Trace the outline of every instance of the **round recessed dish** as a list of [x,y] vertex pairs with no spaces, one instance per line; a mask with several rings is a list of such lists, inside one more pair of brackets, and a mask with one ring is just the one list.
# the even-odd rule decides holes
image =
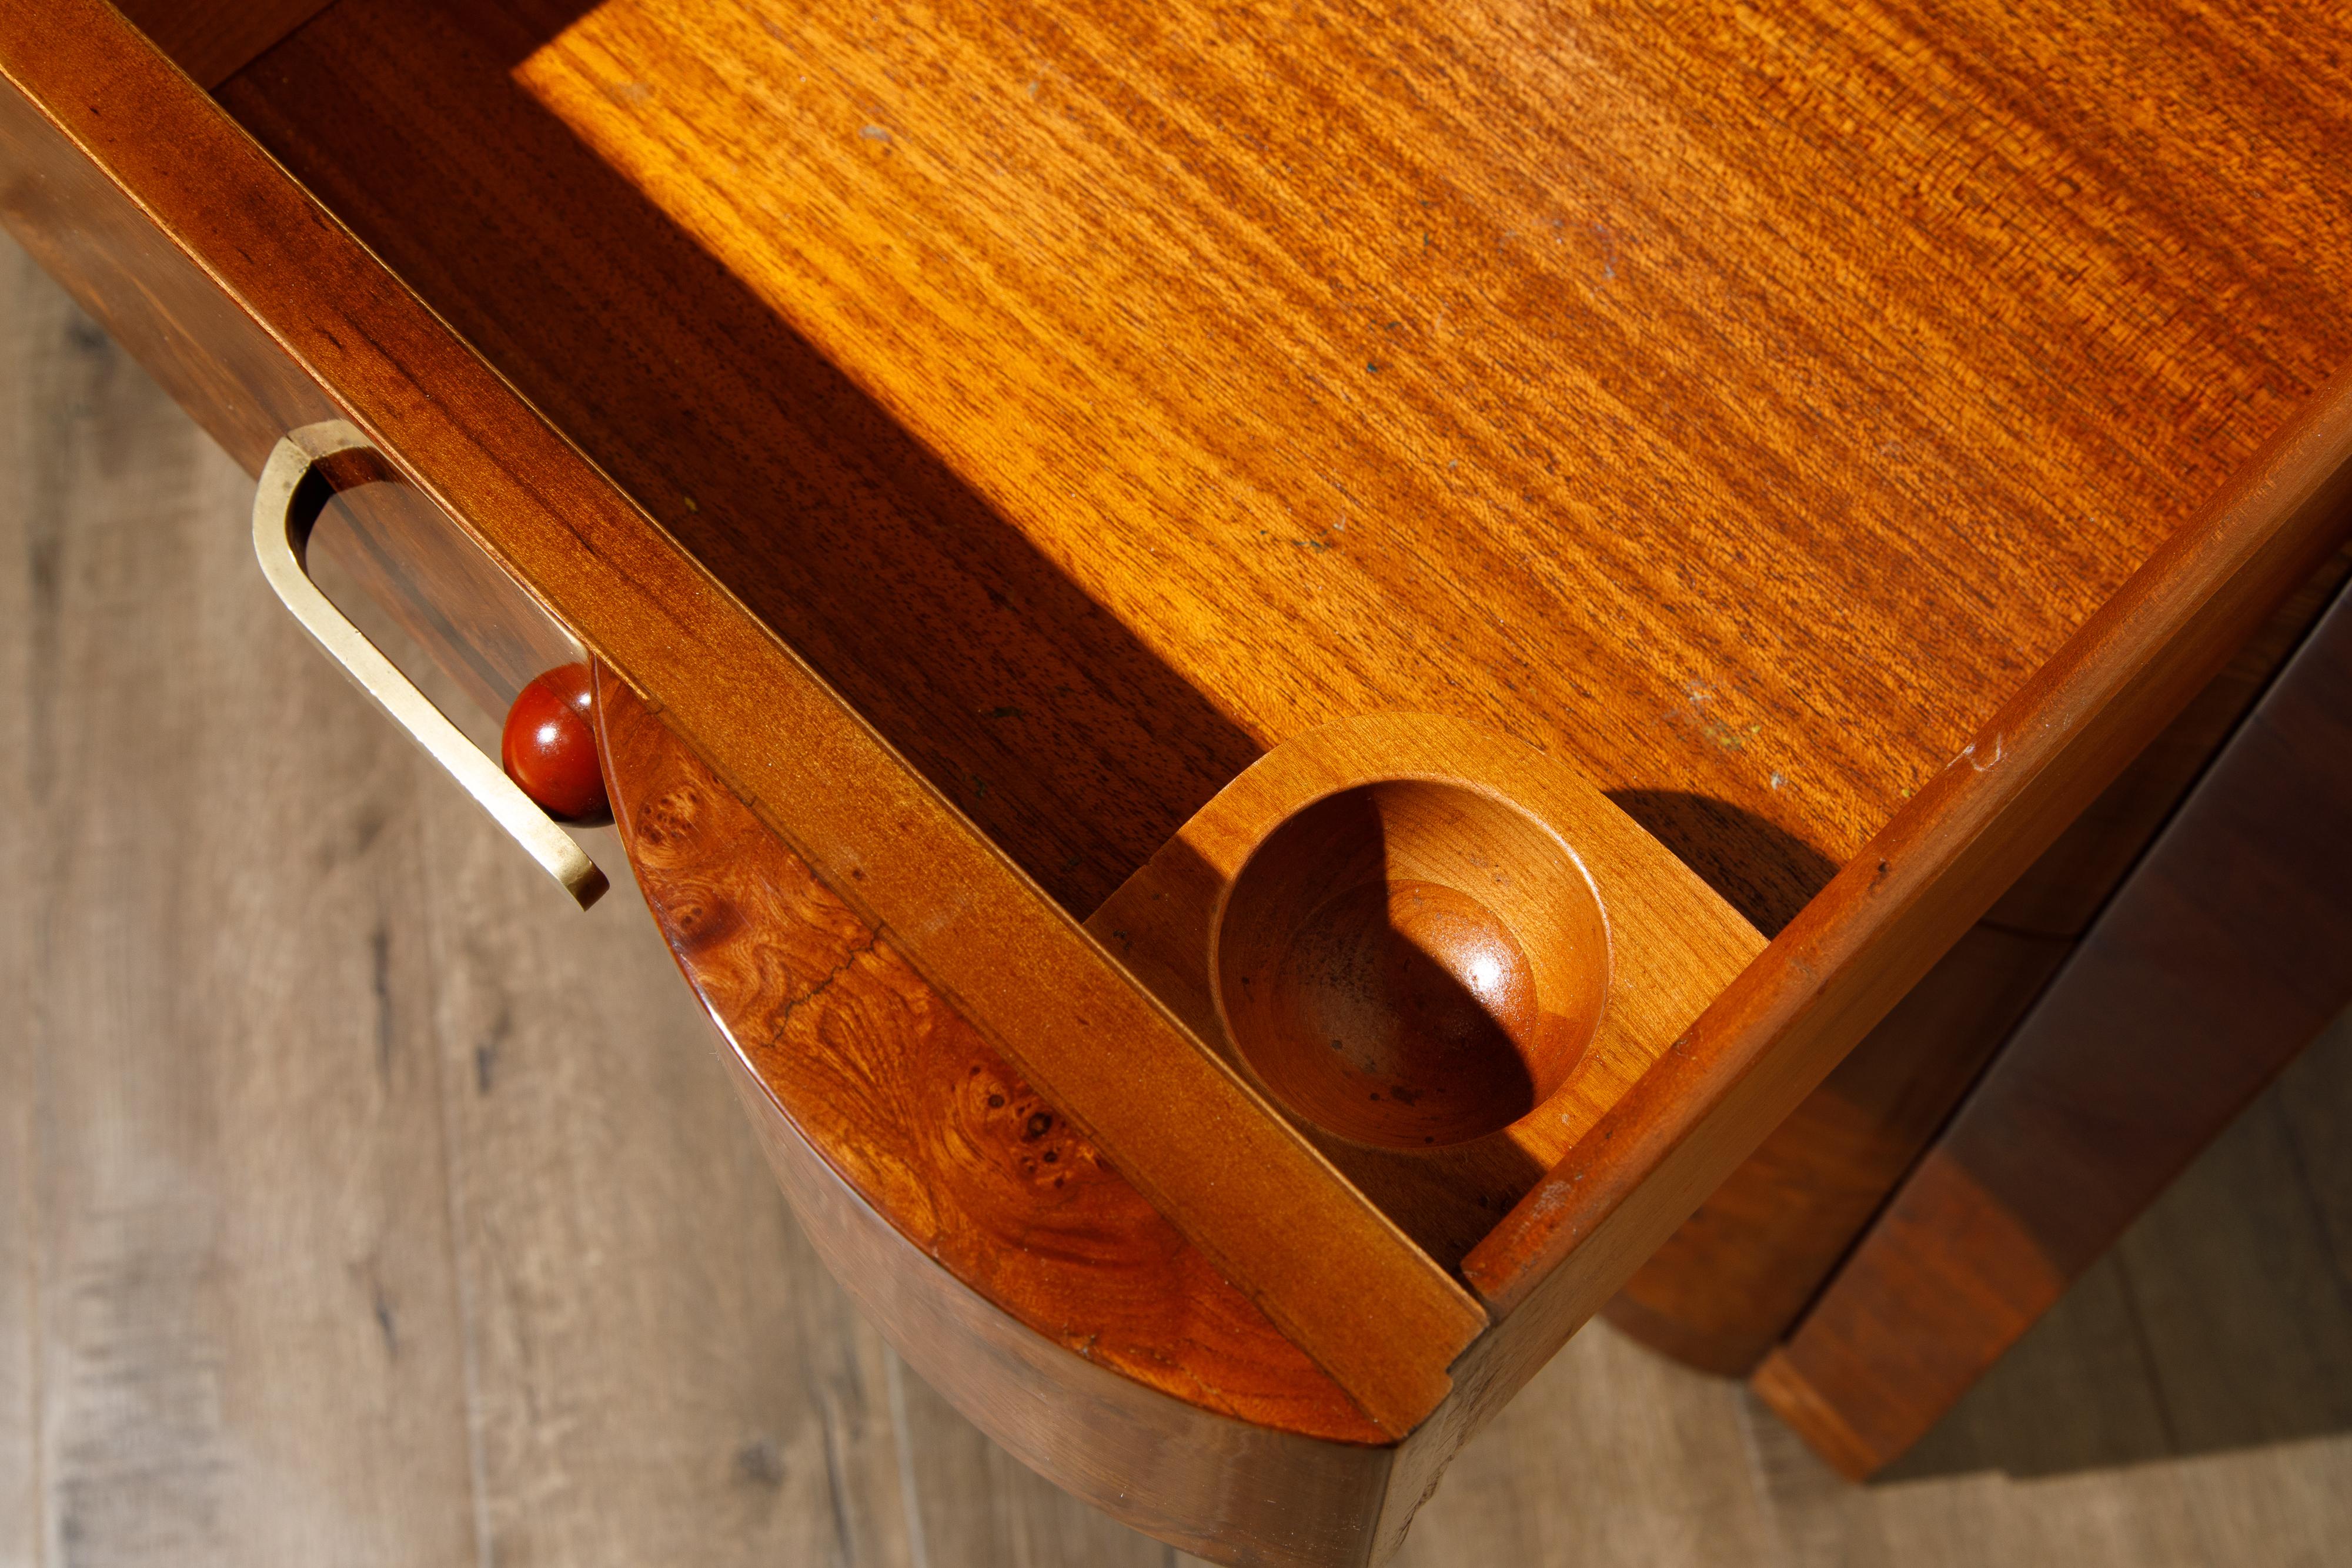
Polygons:
[[1287,1112],[1324,1132],[1367,1145],[1419,1150],[1464,1143],[1498,1131],[1532,1112],[1562,1085],[1593,1038],[1608,994],[1610,958],[1606,920],[1591,881],[1570,851],[1542,823],[1507,802],[1459,783],[1402,779],[1358,785],[1305,807],[1280,822],[1255,849],[1227,894],[1213,935],[1213,987],[1228,1037],[1251,1072]]

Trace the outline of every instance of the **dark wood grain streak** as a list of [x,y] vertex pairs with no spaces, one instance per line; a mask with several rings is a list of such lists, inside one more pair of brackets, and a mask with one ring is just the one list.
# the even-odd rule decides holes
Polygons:
[[[2337,16],[2258,4],[2218,27],[2200,14],[1845,4],[1684,14],[1297,11],[1238,29],[1204,12],[1066,7],[1024,23],[949,5],[909,19],[774,5],[739,15],[656,0],[448,14],[340,5],[244,74],[227,96],[461,332],[509,336],[486,367],[103,11],[70,0],[67,48],[7,12],[5,68],[61,141],[111,179],[513,572],[652,699],[725,783],[1394,1433],[1429,1412],[1480,1315],[1076,930],[1072,893],[1216,783],[1212,761],[1363,708],[1433,707],[1525,737],[1636,799],[1676,792],[1705,809],[1650,824],[1769,925],[1816,891],[1805,847],[1857,860],[1467,1262],[1511,1322],[1476,1346],[1425,1455],[1439,1456],[1526,1375],[1958,936],[2315,561],[2336,455],[2307,451],[2160,551],[2070,643],[2066,635],[2342,357]],[[1118,667],[1093,719],[1112,752],[1024,743],[1000,828],[973,737],[1024,711],[1006,700],[943,720],[1002,632],[1024,651]],[[662,366],[671,315],[783,364],[786,416],[731,350],[692,407]],[[834,538],[951,540],[909,576],[788,549],[814,501]],[[959,670],[896,709],[835,695],[857,646]],[[768,450],[824,458],[781,506],[758,492]],[[586,231],[658,264],[637,290],[596,267]],[[574,435],[655,513],[649,519],[566,444]],[[1153,740],[1163,704],[1204,747]],[[1130,1053],[1140,1093],[1105,1066],[1104,1039]],[[706,508],[708,473],[754,476]],[[520,277],[539,287],[517,310],[488,302]]]
[[1988,923],[2012,931],[2074,937],[2085,929],[2283,665],[2308,635],[2352,570],[2352,552],[2339,552],[2276,612],[2121,777],[2079,816],[1987,915]]
[[574,5],[341,5],[223,89],[222,101],[449,321],[892,742],[904,756],[1076,917],[1087,915],[1264,747],[1056,567],[1014,525],[601,161],[526,91],[515,71],[581,7]]
[[[1233,35],[1179,16],[1153,33],[1118,13],[1051,14],[1008,36],[950,6],[906,22],[778,4],[737,18],[658,3],[460,15],[359,0],[260,61],[227,95],[241,116],[608,463],[735,586],[803,637],[896,737],[1041,877],[1062,849],[974,782],[993,777],[961,734],[903,706],[941,678],[861,675],[860,640],[891,670],[944,628],[900,610],[940,591],[805,593],[742,541],[798,539],[794,513],[738,478],[782,450],[845,451],[874,429],[866,402],[837,392],[772,413],[719,390],[745,383],[743,343],[813,344],[1032,548],[1265,740],[1366,706],[1467,712],[1571,755],[1607,784],[1692,789],[1848,854],[2340,356],[2334,314],[2282,252],[2205,249],[2255,182],[2286,229],[2331,234],[2324,100],[2270,89],[2286,10],[2251,12],[2225,40],[2171,13],[2110,34],[2053,12],[2023,30],[1974,9],[1795,8],[1737,29],[1562,11],[1523,24],[1473,11],[1441,38],[1408,16],[1352,33],[1318,12]],[[1901,411],[1874,454],[1936,453],[1930,489],[1863,493],[1829,460],[1821,409]],[[1675,837],[1675,846],[1774,925],[1801,901],[1785,852]],[[1130,811],[1133,797],[1053,791],[1062,747],[1042,728],[1013,790],[1052,821]],[[694,421],[630,403],[635,367],[682,341],[696,354]],[[686,281],[644,286],[580,256],[566,215],[592,220]],[[767,434],[709,485],[705,430]],[[1635,137],[1658,105],[1695,101],[1726,119]],[[946,622],[971,656],[937,664],[977,670],[997,632]],[[543,276],[595,308],[532,308]],[[2158,150],[2126,103],[2168,105]],[[420,104],[408,85],[425,76],[471,84]],[[511,245],[452,243],[495,220]],[[778,549],[798,573],[838,552]],[[1663,146],[1706,163],[1702,191]],[[2221,296],[2262,319],[2212,319]],[[1511,125],[1505,149],[1473,120]]]
[[2188,6],[1893,5],[1187,7],[948,4],[903,14],[819,1],[428,4],[346,0],[231,84],[224,98],[266,143],[1073,913],[1084,915],[1256,750],[1329,719],[1380,709],[1453,714],[1560,752],[1607,789],[1708,800],[1647,823],[1769,932],[1847,860],[2351,350],[2352,224],[2336,196],[2344,17],[2300,0],[2250,2],[2220,25]]
[[1985,1079],[1790,1337],[1757,1372],[1756,1389],[1840,1469],[1863,1477],[1902,1455],[2352,998],[2352,602],[2339,599],[2123,886]]
[[1611,1322],[1652,1346],[1703,1369],[1727,1375],[1746,1375],[1798,1318],[2065,956],[2068,944],[1979,925],[1970,930],[1629,1281],[1607,1309]]
[[[719,1031],[721,1051],[788,1191],[839,1272],[907,1355],[966,1413],[1048,1476],[1132,1524],[1223,1559],[1336,1564],[1361,1562],[1390,1467],[1384,1432],[1241,1295],[877,935],[812,876],[623,684],[599,670],[597,727],[617,824],[656,923]],[[1317,1500],[1293,1509],[1239,1503],[1243,1496]],[[970,1293],[1002,1313],[1005,1327],[959,1304]],[[898,1246],[862,1234],[877,1226],[897,1233]],[[1138,1385],[1126,1394],[1095,1367]]]
[[[625,882],[586,919],[548,896],[300,641],[255,576],[243,532],[248,485],[24,257],[0,252],[0,862],[19,892],[0,915],[0,989],[38,1021],[0,1058],[0,1558],[100,1568],[240,1568],[294,1560],[384,1565],[495,1559],[603,1568],[689,1561],[719,1568],[1192,1568],[1041,1480],[894,1361],[792,1222],[709,1059],[708,1027]],[[2332,1288],[2352,1257],[2352,1028],[2299,1061],[1958,1410],[1896,1486],[1844,1487],[1731,1385],[1667,1364],[1603,1328],[1579,1336],[1454,1463],[1395,1562],[1402,1568],[1559,1561],[1732,1568],[1820,1557],[1850,1568],[2179,1568],[2330,1562],[2352,1531],[2352,1312]],[[345,1270],[371,1237],[351,1205],[353,1149],[364,1144],[409,1227],[456,1192],[457,1312],[387,1254],[404,1387],[377,1399],[387,1348],[367,1279]],[[372,1056],[371,913],[388,925],[402,1070],[438,1063],[441,1114],[368,1115],[370,1071],[337,1075],[331,1038]],[[217,1250],[193,1270],[185,1228],[126,1222],[124,1197],[163,1153],[169,1213],[215,1215]],[[222,1444],[165,1391],[224,1390],[236,1434]],[[452,1334],[475,1349],[464,1402],[431,1391]],[[320,827],[331,883],[264,824]],[[244,1108],[200,1133],[185,1118],[202,1104]],[[234,886],[247,916],[224,926],[222,890]],[[174,1527],[203,1507],[202,1552]],[[156,902],[159,867],[192,894]]]

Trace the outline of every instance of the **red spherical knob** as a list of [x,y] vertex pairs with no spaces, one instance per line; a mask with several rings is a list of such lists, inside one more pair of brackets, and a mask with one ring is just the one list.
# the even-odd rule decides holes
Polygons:
[[594,727],[594,700],[590,671],[586,664],[572,664],[547,671],[526,686],[511,706],[503,727],[501,752],[505,771],[532,800],[558,820],[585,824],[609,821],[610,809],[600,767]]

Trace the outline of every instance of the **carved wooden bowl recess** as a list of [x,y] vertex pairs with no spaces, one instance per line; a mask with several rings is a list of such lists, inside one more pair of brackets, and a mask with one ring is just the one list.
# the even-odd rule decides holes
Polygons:
[[1530,1113],[1563,1084],[1594,1037],[1608,996],[1610,967],[1608,924],[1591,878],[1561,839],[1507,801],[1455,782],[1405,779],[1362,785],[1320,800],[1282,821],[1251,855],[1221,906],[1213,940],[1217,998],[1227,1037],[1247,1068],[1288,1112],[1324,1132],[1361,1144],[1402,1149],[1451,1145],[1496,1133]]
[[1729,978],[1762,942],[1741,917],[1564,760],[1452,716],[1377,713],[1287,737],[1211,800],[1087,922],[1087,929],[1432,1258],[1451,1268],[1642,1074],[1696,1014],[1708,985]]

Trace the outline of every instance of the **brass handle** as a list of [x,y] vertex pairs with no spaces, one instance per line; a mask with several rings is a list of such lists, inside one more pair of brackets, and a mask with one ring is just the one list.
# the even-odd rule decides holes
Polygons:
[[259,477],[253,515],[255,549],[264,575],[294,618],[348,677],[447,771],[585,909],[607,889],[607,878],[580,847],[441,712],[323,594],[307,574],[306,549],[312,528],[334,492],[369,483],[395,481],[400,477],[353,426],[337,419],[305,426],[279,439]]

